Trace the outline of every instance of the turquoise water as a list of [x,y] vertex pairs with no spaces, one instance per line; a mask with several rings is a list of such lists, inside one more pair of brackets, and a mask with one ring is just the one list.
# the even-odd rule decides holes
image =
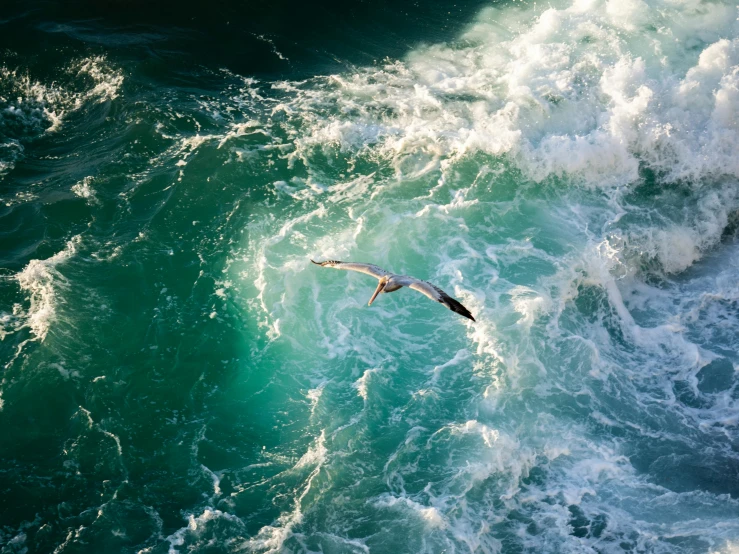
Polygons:
[[[318,5],[221,6],[205,13],[189,3],[146,15],[118,6],[34,4],[0,12],[0,552],[240,552],[731,553],[739,550],[739,240],[739,13],[735,2],[556,0],[549,3]],[[363,261],[431,281],[462,301],[478,320],[474,324],[410,290],[382,296],[366,307],[377,282],[368,276],[313,267],[309,258]]]

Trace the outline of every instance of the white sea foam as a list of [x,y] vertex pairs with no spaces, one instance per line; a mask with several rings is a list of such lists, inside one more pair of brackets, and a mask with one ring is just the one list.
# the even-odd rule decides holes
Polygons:
[[[494,155],[509,154],[531,179],[542,180],[553,175],[579,176],[587,185],[603,187],[635,182],[640,161],[668,174],[670,180],[739,175],[735,151],[737,143],[737,41],[720,38],[731,33],[737,16],[728,5],[714,4],[699,7],[664,3],[650,7],[644,3],[582,2],[542,9],[537,7],[514,10],[487,9],[466,34],[460,46],[438,45],[414,50],[403,63],[390,64],[378,71],[361,71],[349,76],[333,76],[318,91],[302,90],[291,106],[280,104],[288,115],[297,114],[304,119],[293,157],[310,163],[311,150],[335,147],[342,151],[361,151],[371,146],[373,151],[393,158],[398,172],[413,179],[437,166],[440,157],[456,158],[479,150]],[[706,44],[697,60],[691,62],[693,52],[676,48],[675,37],[687,32],[701,34]],[[316,118],[313,102],[326,103],[329,97],[347,113],[357,114],[346,118]],[[643,40],[643,29],[649,25],[665,25],[663,34],[652,35],[650,43]],[[419,167],[406,165],[415,152],[428,159]],[[703,16],[688,21],[685,14],[691,11]],[[680,23],[667,25],[672,17]],[[502,27],[512,31],[501,36]]]
[[36,81],[32,81],[28,74],[23,75],[16,70],[11,70],[5,67],[0,67],[0,81],[8,91],[10,98],[3,100],[0,124],[3,128],[13,132],[18,137],[32,136],[46,131],[51,132],[57,130],[66,111],[74,104],[73,95],[54,85],[46,85]]
[[354,385],[359,395],[364,401],[366,404],[368,396],[368,389],[370,382],[370,377],[371,375],[379,373],[380,369],[378,368],[374,368],[365,370],[361,377],[356,381]]
[[21,289],[28,294],[29,307],[23,315],[25,326],[29,327],[36,340],[43,342],[56,315],[56,304],[57,288],[66,286],[66,278],[55,268],[60,264],[68,260],[76,253],[77,247],[81,240],[81,236],[77,236],[68,242],[65,248],[51,257],[44,260],[31,260],[25,268],[15,276]]
[[530,328],[538,316],[549,311],[551,306],[551,300],[545,296],[537,294],[536,291],[524,286],[516,286],[510,291],[512,307],[523,316],[519,323],[524,326]]
[[445,528],[447,525],[443,517],[435,507],[425,507],[414,501],[408,498],[403,497],[399,498],[393,497],[383,497],[376,501],[376,506],[383,508],[391,508],[400,507],[409,509],[421,518],[429,528]]
[[243,524],[240,519],[233,515],[217,509],[210,508],[206,508],[199,515],[189,514],[187,518],[188,524],[166,538],[170,545],[168,550],[169,554],[177,554],[181,552],[177,547],[183,546],[187,543],[193,543],[198,544],[201,537],[206,536],[203,547],[209,542],[207,534],[215,521],[224,521],[234,526],[238,529],[242,528]]
[[86,100],[92,100],[99,103],[112,100],[118,97],[121,88],[124,80],[122,72],[112,67],[104,56],[96,56],[83,59],[69,68],[79,76],[87,75],[92,79],[94,86],[75,98],[75,107],[80,108]]
[[96,200],[95,192],[91,185],[95,179],[91,176],[87,176],[77,183],[71,187],[72,192],[79,197],[87,200],[89,202],[93,204]]
[[22,156],[24,150],[23,143],[43,135],[57,132],[67,117],[89,103],[98,103],[112,100],[117,97],[124,79],[122,72],[110,65],[104,57],[97,56],[80,59],[64,69],[66,73],[82,79],[83,84],[66,86],[54,82],[45,83],[32,79],[29,74],[5,67],[0,67],[0,129],[6,142],[0,143],[0,179],[8,172]]
[[[17,140],[13,139],[0,144],[0,179],[2,179],[14,166],[17,160],[23,156],[24,148]],[[9,204],[7,200],[5,204]]]
[[311,416],[314,416],[327,382],[323,381],[318,387],[308,390],[306,396],[310,403],[310,410]]

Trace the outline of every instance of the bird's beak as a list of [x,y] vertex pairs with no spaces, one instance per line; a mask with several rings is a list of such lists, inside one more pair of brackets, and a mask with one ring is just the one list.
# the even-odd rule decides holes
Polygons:
[[368,303],[368,306],[372,306],[371,305],[377,296],[383,289],[384,288],[386,283],[381,281],[378,285],[374,293]]

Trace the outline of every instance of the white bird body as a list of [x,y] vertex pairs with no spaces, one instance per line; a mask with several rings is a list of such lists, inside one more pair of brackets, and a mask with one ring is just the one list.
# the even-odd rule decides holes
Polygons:
[[394,274],[376,265],[353,262],[344,262],[333,260],[318,262],[310,261],[315,264],[324,267],[360,272],[377,278],[379,282],[377,288],[367,305],[371,305],[379,294],[397,291],[404,286],[420,292],[429,298],[444,305],[449,309],[473,321],[476,321],[467,308],[439,288],[430,283],[411,276]]

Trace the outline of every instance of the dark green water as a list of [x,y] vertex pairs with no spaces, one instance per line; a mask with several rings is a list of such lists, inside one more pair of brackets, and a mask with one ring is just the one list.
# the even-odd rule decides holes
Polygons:
[[[739,409],[738,368],[739,34],[736,3],[578,1],[574,3],[343,3],[166,4],[10,3],[0,13],[0,552],[409,552],[735,552],[739,545]],[[435,282],[472,310],[475,324],[406,289],[365,306],[376,284],[367,276],[317,268],[309,258],[364,261]]]

